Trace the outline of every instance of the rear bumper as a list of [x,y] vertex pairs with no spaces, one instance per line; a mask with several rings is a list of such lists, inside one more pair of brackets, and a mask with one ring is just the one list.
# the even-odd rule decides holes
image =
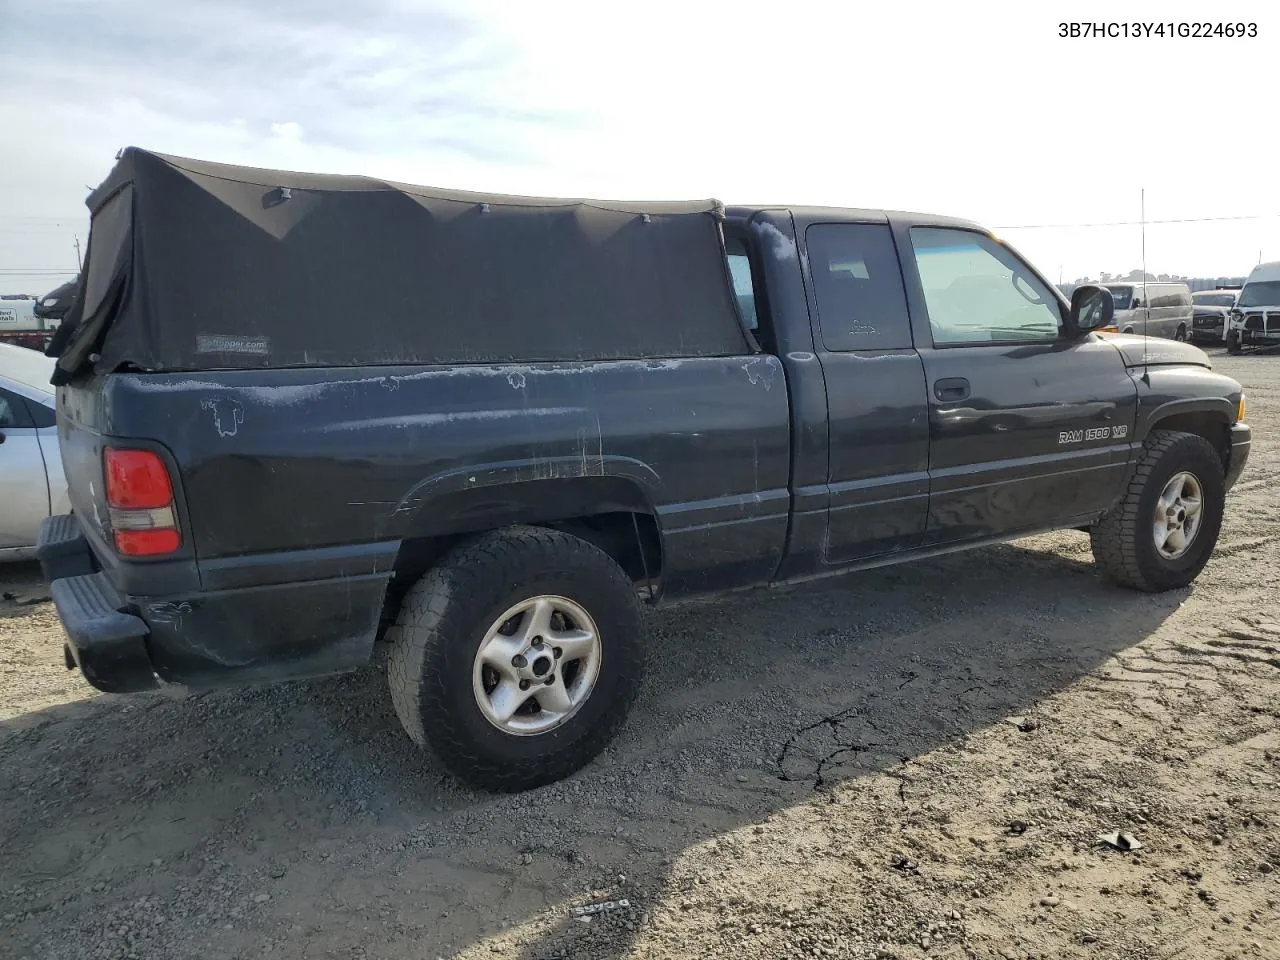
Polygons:
[[50,583],[64,578],[92,574],[98,569],[86,540],[75,517],[69,514],[52,516],[44,520],[37,541],[36,556],[40,563],[45,577]]
[[126,612],[127,606],[102,572],[55,580],[51,587],[52,597],[68,638],[67,646],[72,658],[88,682],[98,689],[115,693],[127,693],[156,688],[159,684],[148,655],[146,644],[149,631],[144,621]]
[[51,582],[51,594],[67,637],[68,663],[74,662],[91,685],[106,692],[125,693],[153,689],[159,684],[147,654],[146,641],[149,631],[142,619],[127,612],[128,605],[97,566],[74,517],[69,514],[49,517],[42,523],[36,553],[45,576]]
[[1251,447],[1251,429],[1247,424],[1239,423],[1231,427],[1230,434],[1231,446],[1225,479],[1226,490],[1230,490],[1243,471],[1248,459]]
[[[50,517],[43,526],[37,552],[65,631],[69,653],[89,683],[101,690],[120,693],[152,689],[166,683],[201,688],[319,676],[357,668],[369,659],[379,627],[387,585],[395,560],[396,544],[363,545],[339,550],[302,551],[265,563],[261,555],[212,564],[209,572],[217,587],[159,596],[123,592],[114,582],[124,579],[101,569],[74,516]],[[303,573],[341,573],[321,579],[274,580]],[[131,570],[127,583],[136,585],[146,568]]]

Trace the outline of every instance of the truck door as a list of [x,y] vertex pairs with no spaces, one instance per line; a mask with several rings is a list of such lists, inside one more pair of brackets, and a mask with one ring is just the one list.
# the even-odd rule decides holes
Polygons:
[[837,565],[907,549],[922,543],[927,515],[929,425],[924,369],[914,347],[900,266],[889,223],[809,222],[802,230],[811,282],[810,305],[815,347],[824,376],[829,420],[828,482],[829,500],[827,528],[821,559],[822,565]]
[[895,223],[912,311],[915,337],[928,382],[930,449],[930,502],[925,544],[974,540],[1085,522],[1109,507],[1124,480],[1138,392],[1117,350],[1101,338],[1068,339],[1059,335],[1063,309],[1047,283],[1013,251],[984,233],[967,229]]

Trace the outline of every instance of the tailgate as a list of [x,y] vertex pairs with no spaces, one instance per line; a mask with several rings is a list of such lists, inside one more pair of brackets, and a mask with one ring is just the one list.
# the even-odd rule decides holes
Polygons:
[[[172,456],[146,420],[139,420],[138,413],[127,401],[120,374],[80,377],[58,387],[58,427],[60,451],[75,523],[87,542],[97,567],[101,568],[121,595],[155,597],[196,588],[199,582],[182,495],[180,477]],[[104,479],[103,458],[105,447],[151,450],[163,460],[172,483],[174,503],[182,538],[179,550],[156,557],[120,557],[114,545]]]
[[112,552],[107,545],[106,520],[108,516],[102,469],[102,453],[106,423],[106,408],[105,395],[107,377],[80,378],[72,383],[58,387],[58,428],[61,457],[73,512],[79,519],[82,530],[99,559],[104,559],[104,552]]

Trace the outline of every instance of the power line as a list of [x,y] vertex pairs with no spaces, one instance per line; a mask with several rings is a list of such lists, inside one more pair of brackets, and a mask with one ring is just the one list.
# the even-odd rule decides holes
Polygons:
[[[1114,221],[1116,222],[1040,224],[1007,225],[993,228],[997,230],[1032,229],[1051,229],[1088,228],[1126,226],[1141,226],[1143,221]],[[1269,219],[1280,217],[1280,214],[1262,214],[1220,217],[1184,218],[1145,221],[1146,225],[1217,222]]]
[[0,214],[0,220],[32,221],[37,222],[60,222],[70,220],[81,220],[86,218],[88,214],[81,214],[61,216],[37,215]]

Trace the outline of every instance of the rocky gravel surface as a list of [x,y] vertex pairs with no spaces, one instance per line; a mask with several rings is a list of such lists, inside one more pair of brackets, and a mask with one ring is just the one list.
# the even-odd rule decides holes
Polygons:
[[1216,367],[1247,384],[1256,445],[1249,469],[1230,497],[1221,545],[1199,582],[1189,590],[1151,597],[1111,588],[1092,571],[1086,536],[1072,532],[847,578],[649,612],[650,667],[643,693],[621,738],[600,760],[570,780],[518,796],[483,796],[459,786],[412,746],[395,721],[379,665],[340,679],[194,695],[100,696],[62,666],[60,627],[32,566],[0,567],[0,959],[95,960],[209,958],[691,958],[1189,958],[1280,958],[1280,505],[1280,357],[1214,357]]

